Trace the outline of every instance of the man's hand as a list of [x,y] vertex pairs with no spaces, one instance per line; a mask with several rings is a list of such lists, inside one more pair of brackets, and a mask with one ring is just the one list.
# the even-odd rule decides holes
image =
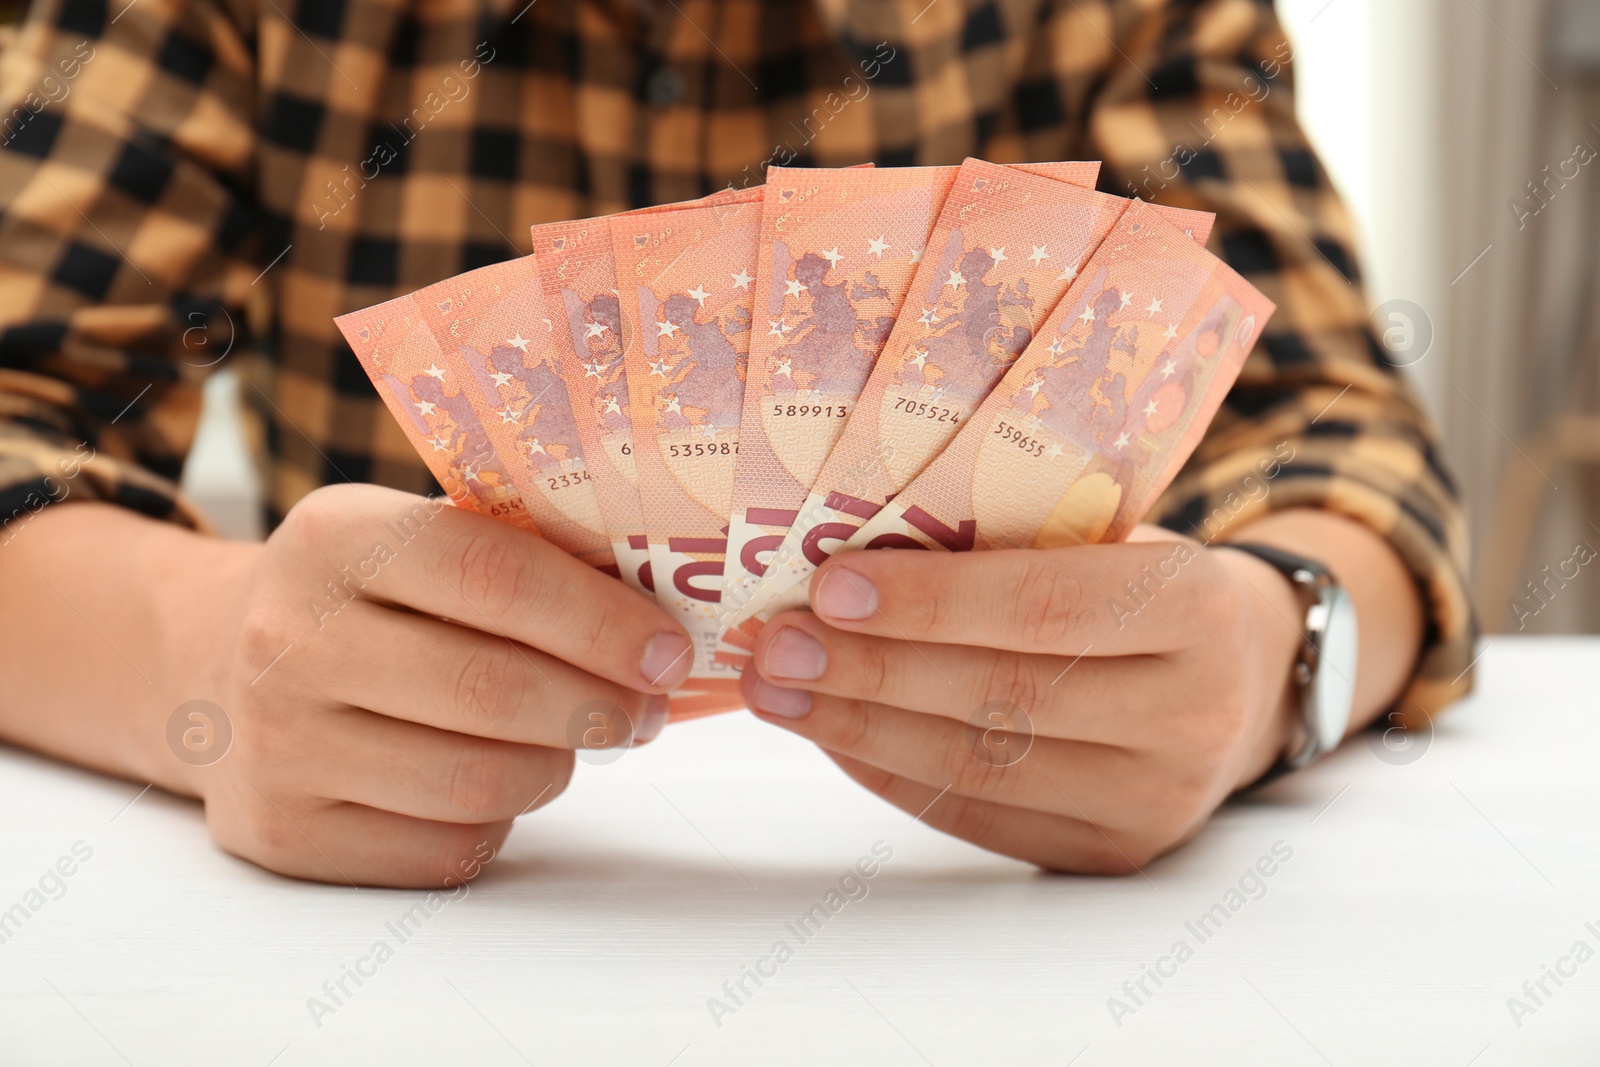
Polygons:
[[[606,747],[654,737],[666,720],[666,693],[687,675],[692,660],[686,635],[658,606],[525,531],[433,501],[371,485],[323,488],[307,496],[263,545],[221,542],[95,503],[50,508],[7,547],[0,574],[32,610],[8,613],[4,641],[11,698],[0,711],[5,737],[71,760],[204,797],[209,829],[223,848],[277,872],[330,882],[401,886],[452,885],[477,872],[486,845],[497,849],[515,816],[551,801],[569,782],[576,747]],[[232,749],[208,766],[190,766],[166,746],[165,731],[173,709],[193,698],[217,703],[233,727]],[[43,622],[47,640],[29,633]]]
[[[1267,771],[1296,734],[1287,685],[1304,613],[1288,581],[1257,558],[1142,527],[1127,544],[960,554],[902,551],[853,552],[833,558],[811,580],[812,613],[787,612],[765,626],[744,679],[744,694],[760,717],[816,742],[856,781],[931,825],[986,848],[1054,869],[1091,873],[1129,873],[1193,836],[1227,795]],[[1376,537],[1331,515],[1340,536]]]
[[655,737],[666,721],[666,696],[690,670],[689,640],[657,606],[536,537],[487,518],[370,485],[321,489],[302,500],[267,541],[251,570],[216,685],[238,733],[233,752],[201,779],[209,827],[224,848],[275,870],[319,880],[408,885],[439,884],[486,839],[497,848],[516,816],[550,801],[566,787],[584,737],[612,746]]

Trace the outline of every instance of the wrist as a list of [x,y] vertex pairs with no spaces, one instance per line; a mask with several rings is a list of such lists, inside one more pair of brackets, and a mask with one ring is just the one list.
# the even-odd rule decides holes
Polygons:
[[108,504],[84,501],[45,508],[0,554],[0,581],[7,589],[9,611],[0,615],[0,693],[0,737],[15,744],[108,773],[183,794],[201,795],[205,769],[184,762],[170,748],[166,729],[175,709],[191,699],[206,699],[226,708],[226,670],[231,657],[233,619],[245,593],[249,564],[261,546],[219,540]]
[[1292,581],[1264,561],[1239,551],[1222,551],[1217,554],[1225,567],[1242,583],[1252,615],[1251,629],[1255,637],[1255,656],[1245,661],[1255,663],[1256,682],[1252,726],[1241,740],[1239,765],[1234,787],[1239,790],[1259,780],[1287,754],[1297,750],[1305,739],[1305,730],[1292,674],[1300,655],[1302,603]]
[[251,573],[263,547],[259,544],[226,540],[153,523],[144,542],[136,551],[148,574],[153,628],[158,636],[159,687],[166,693],[160,721],[152,724],[158,742],[151,755],[156,764],[145,776],[150,780],[175,780],[183,793],[205,798],[207,784],[215,777],[213,764],[194,765],[180,758],[172,749],[166,721],[179,706],[193,700],[207,700],[232,717],[234,643],[239,623],[248,595]]
[[151,531],[139,554],[147,569],[155,625],[160,638],[160,667],[169,684],[191,694],[189,699],[209,699],[221,704],[228,698],[235,636],[248,593],[251,573],[263,547],[257,543],[229,541],[183,529],[160,529]]

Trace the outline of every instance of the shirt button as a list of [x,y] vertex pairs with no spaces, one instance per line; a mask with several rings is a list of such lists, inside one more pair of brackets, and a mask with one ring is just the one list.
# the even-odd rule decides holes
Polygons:
[[682,99],[685,89],[685,78],[678,69],[668,66],[663,66],[656,69],[648,78],[645,85],[645,95],[650,104],[657,107],[667,107],[677,103]]

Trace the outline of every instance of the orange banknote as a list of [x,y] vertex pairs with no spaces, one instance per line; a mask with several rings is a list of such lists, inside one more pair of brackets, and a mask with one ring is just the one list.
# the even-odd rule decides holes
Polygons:
[[997,165],[970,159],[959,168],[771,168],[766,185],[611,216],[533,226],[534,255],[484,267],[336,321],[422,459],[456,504],[537,532],[579,559],[614,574],[679,618],[695,642],[690,681],[671,696],[674,720],[740,706],[738,674],[763,619],[806,600],[807,576],[834,551],[888,546],[961,549],[1118,539],[1144,514],[1196,445],[1273,306],[1202,250],[1213,218],[1093,192],[1098,163]]
[[1025,352],[941,454],[840,549],[896,547],[952,550],[1056,546],[1119,540],[1140,520],[1193,452],[1276,306],[1220,260],[1200,247],[1142,202],[1129,209]]
[[559,326],[552,345],[563,365],[572,401],[576,429],[589,464],[594,490],[621,578],[636,590],[649,593],[648,553],[639,498],[623,351],[622,328],[609,223],[601,218],[532,226],[535,254],[545,285],[548,313]]
[[470,391],[476,388],[440,345],[418,305],[408,295],[336,318],[336,323],[381,396],[432,474],[457,505],[538,532],[540,524],[515,484],[510,467],[518,462],[517,457],[499,453],[472,400]]
[[[960,168],[948,167],[858,169],[768,168],[755,287],[759,312],[752,333],[730,518],[721,608],[724,618],[734,617],[764,576],[768,559],[793,524],[892,329],[940,209]],[[1094,188],[1099,163],[1064,162],[1014,166],[1085,188]]]
[[721,191],[700,200],[641,209],[619,215],[536,225],[529,231],[548,303],[547,315],[559,326],[551,340],[567,381],[577,432],[621,579],[636,589],[653,596],[645,522],[639,494],[627,376],[623,356],[625,345],[615,257],[610,228],[611,220],[683,207],[737,201],[753,194],[742,191]]
[[560,361],[553,346],[554,328],[533,255],[476,269],[414,292],[411,298],[448,359],[441,381],[459,374],[467,379],[460,391],[468,399],[497,454],[503,458],[513,482],[543,537],[582,561],[616,574],[615,563],[590,477]]
[[713,661],[734,463],[737,455],[746,357],[749,349],[755,260],[761,213],[760,188],[699,205],[618,217],[611,220],[624,337],[628,339],[625,359],[635,453],[656,600],[683,623],[695,642],[694,688],[737,695],[737,671]]
[[[937,455],[1010,367],[1131,201],[970,158],[964,163],[941,210],[903,309],[839,439],[808,492],[797,519],[769,560],[765,578],[729,621],[738,623],[806,604],[808,575]],[[1198,244],[1209,235],[1211,215],[1158,208],[1178,221]],[[743,638],[729,635],[732,645],[742,646]]]

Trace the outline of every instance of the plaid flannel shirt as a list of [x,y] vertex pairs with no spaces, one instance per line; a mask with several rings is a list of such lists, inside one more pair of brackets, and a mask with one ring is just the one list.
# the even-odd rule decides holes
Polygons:
[[1212,247],[1280,307],[1200,449],[1158,506],[1154,520],[1207,540],[1272,509],[1312,505],[1354,516],[1387,537],[1412,570],[1427,610],[1425,647],[1400,713],[1415,723],[1465,691],[1475,629],[1464,582],[1464,521],[1432,427],[1368,328],[1347,218],[1294,116],[1289,44],[1268,0],[106,0],[39,0],[0,61],[0,523],[13,530],[48,502],[107,499],[161,519],[205,525],[174,487],[193,436],[204,375],[226,361],[239,367],[267,487],[270,523],[316,486],[351,479],[425,493],[436,488],[333,325],[334,316],[526,250],[529,224],[622,210],[762,180],[764,165],[947,164],[971,155],[997,161],[1101,159],[1105,191],[1218,213]]

